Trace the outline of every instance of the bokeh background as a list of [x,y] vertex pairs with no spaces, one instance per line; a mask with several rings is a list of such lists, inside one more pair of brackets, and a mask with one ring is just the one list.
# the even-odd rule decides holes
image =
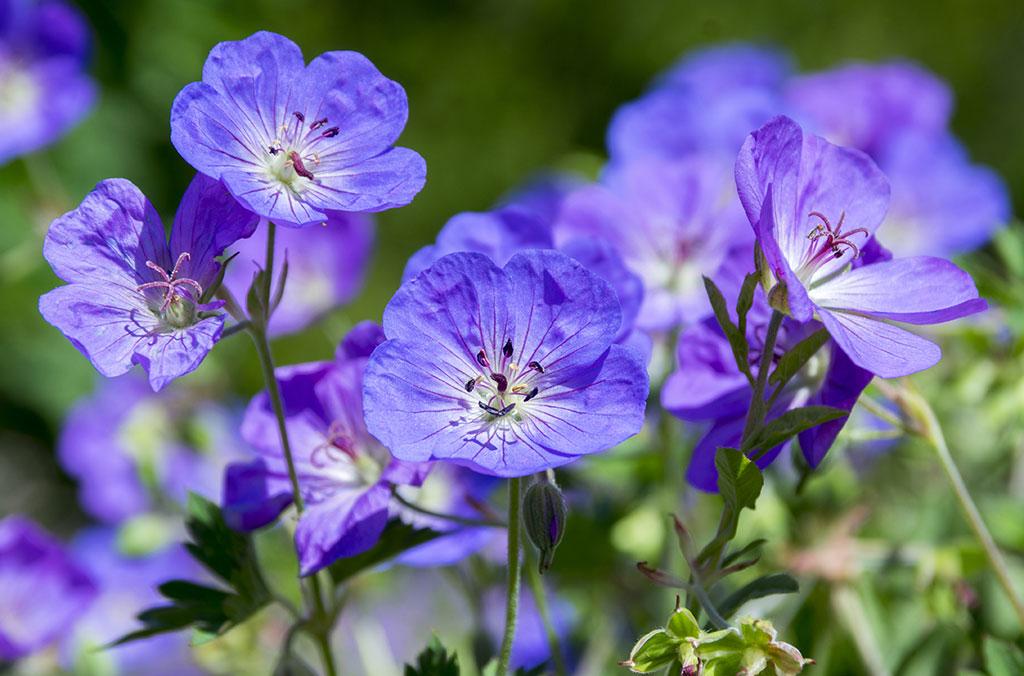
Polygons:
[[[410,207],[380,214],[372,269],[358,298],[300,335],[280,339],[275,347],[279,364],[326,358],[351,322],[379,318],[409,255],[431,240],[447,219],[459,211],[486,209],[505,193],[545,168],[568,169],[594,175],[603,160],[605,127],[617,106],[638,96],[656,74],[689,50],[725,42],[751,41],[787,49],[801,70],[820,70],[848,60],[914,59],[949,82],[956,96],[953,128],[976,161],[994,167],[1007,182],[1018,210],[1024,200],[1024,3],[1011,0],[970,3],[948,0],[741,3],[615,0],[488,0],[355,2],[251,0],[78,1],[94,30],[93,73],[100,85],[99,103],[87,119],[56,145],[0,169],[0,514],[27,513],[58,534],[68,535],[88,520],[76,507],[74,482],[61,472],[53,451],[67,409],[95,386],[96,372],[36,310],[38,296],[58,283],[41,256],[41,239],[51,218],[73,207],[103,177],[127,177],[141,187],[168,221],[193,172],[169,144],[169,109],[177,91],[198,78],[209,47],[266,28],[292,37],[309,56],[333,49],[358,49],[407,89],[411,116],[401,144],[418,150],[429,164],[427,186]],[[765,497],[745,529],[775,538],[776,553],[822,539],[857,506],[866,508],[861,532],[883,548],[922,541],[936,553],[931,575],[944,586],[923,586],[919,567],[874,570],[868,581],[851,586],[889,661],[912,673],[932,673],[989,632],[1013,637],[1012,623],[995,598],[993,617],[975,618],[953,582],[971,576],[969,539],[932,456],[912,446],[893,449],[868,472],[839,459],[798,498],[787,486]],[[1019,569],[1024,548],[1024,399],[1018,313],[1022,287],[1016,240],[1011,236],[964,261],[983,280],[983,291],[1010,305],[995,311],[1009,327],[997,340],[993,331],[966,329],[941,369],[917,379],[943,414],[955,452],[999,539]],[[615,459],[594,464],[589,481],[610,497],[586,502],[597,511],[575,515],[560,558],[565,585],[597,584],[608,597],[595,599],[596,607],[617,612],[642,633],[672,606],[668,592],[650,589],[630,565],[646,551],[659,551],[666,533],[662,506],[636,488],[661,468],[643,459],[625,472]],[[831,626],[834,599],[815,602],[819,587],[809,587],[787,638],[823,663],[820,673],[865,673],[855,633]],[[220,344],[195,378],[216,382],[242,401],[260,388],[260,377],[249,342],[240,336]],[[981,584],[970,592],[998,596],[997,590]],[[641,589],[646,600],[622,606]]]

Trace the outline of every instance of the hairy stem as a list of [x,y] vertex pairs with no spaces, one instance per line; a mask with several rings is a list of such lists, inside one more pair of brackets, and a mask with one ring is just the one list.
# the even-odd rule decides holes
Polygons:
[[520,539],[521,527],[520,523],[521,493],[521,478],[516,477],[509,480],[508,547],[508,580],[507,584],[505,628],[496,672],[496,676],[507,676],[513,641],[515,637],[520,587]]
[[919,426],[914,432],[929,442],[935,451],[965,517],[977,540],[982,547],[988,561],[1016,614],[1021,628],[1024,629],[1024,604],[1011,579],[1006,562],[997,546],[978,509],[949,450],[939,423],[932,409],[925,399],[915,392],[904,390],[899,394],[902,401],[907,404]]
[[[280,443],[286,462],[290,482],[297,511],[300,515],[305,509],[286,425],[285,414],[279,384],[276,378],[273,358],[265,327],[265,321],[257,324],[250,323],[247,327],[255,345],[270,400],[277,424]],[[333,676],[337,673],[330,647],[329,639],[330,627],[320,585],[316,574],[308,578],[309,594],[317,626],[315,634],[322,656],[326,675]],[[268,242],[265,266],[267,283],[263,291],[265,300],[269,299],[271,274],[273,265],[275,229],[274,224],[268,223]]]
[[559,637],[552,620],[545,590],[538,567],[534,565],[527,565],[527,572],[528,580],[535,603],[542,621],[557,676],[566,676],[567,671]]
[[759,363],[757,376],[753,387],[751,401],[741,440],[741,446],[746,443],[749,438],[764,422],[767,412],[764,397],[777,339],[779,329],[784,318],[783,314],[777,310],[773,310],[768,326]]

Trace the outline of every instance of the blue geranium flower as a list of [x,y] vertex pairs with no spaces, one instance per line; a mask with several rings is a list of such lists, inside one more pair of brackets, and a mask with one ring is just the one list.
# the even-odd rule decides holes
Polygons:
[[442,258],[400,288],[383,313],[386,338],[370,358],[365,377],[364,406],[368,430],[399,458],[409,461],[446,459],[495,476],[521,476],[568,463],[582,455],[603,451],[637,433],[643,424],[648,382],[643,356],[633,349],[613,343],[622,320],[615,290],[572,258],[554,250],[531,250],[514,254],[502,269],[488,257],[477,253],[454,253]]
[[252,211],[281,225],[299,226],[324,222],[332,211],[378,211],[408,204],[425,184],[425,163],[417,153],[394,145],[408,118],[408,103],[402,86],[384,77],[364,55],[348,51],[326,52],[307,65],[298,45],[283,36],[260,31],[242,41],[221,43],[213,48],[203,68],[203,80],[186,86],[177,96],[171,112],[172,142],[184,158],[202,173],[223,181],[233,195]]
[[126,373],[138,363],[147,371],[152,389],[159,390],[174,379],[195,370],[222,335],[225,319],[218,311],[223,302],[204,302],[204,293],[215,281],[221,265],[214,260],[232,243],[253,233],[259,219],[239,206],[218,182],[198,174],[186,191],[174,221],[168,245],[162,222],[153,207],[137,187],[125,179],[109,179],[98,184],[77,209],[52,222],[42,251],[56,274],[67,283],[40,297],[39,309],[45,319],[60,330],[83,353],[103,376],[112,377]]

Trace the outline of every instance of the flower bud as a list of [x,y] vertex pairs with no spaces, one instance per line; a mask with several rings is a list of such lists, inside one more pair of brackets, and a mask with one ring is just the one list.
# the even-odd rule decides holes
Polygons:
[[542,574],[550,568],[556,548],[563,538],[567,513],[567,504],[558,486],[545,479],[531,485],[524,496],[523,509],[523,522],[528,536],[540,553],[539,569]]

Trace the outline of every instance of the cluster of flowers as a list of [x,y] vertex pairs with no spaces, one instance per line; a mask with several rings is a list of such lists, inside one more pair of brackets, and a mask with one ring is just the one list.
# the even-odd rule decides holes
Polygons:
[[[976,313],[985,307],[968,275],[944,258],[981,244],[1007,217],[1007,200],[997,178],[969,162],[948,131],[949,93],[941,83],[911,64],[858,65],[812,76],[794,76],[779,53],[736,46],[700,54],[671,69],[648,94],[618,111],[609,129],[609,162],[595,182],[560,176],[515,193],[489,212],[458,214],[443,227],[435,242],[413,256],[380,324],[362,323],[348,332],[333,359],[277,369],[300,496],[295,496],[270,394],[259,394],[249,403],[239,430],[257,457],[221,457],[181,470],[186,484],[224,469],[223,508],[231,526],[247,531],[272,523],[296,500],[305,505],[294,534],[302,576],[374,546],[389,520],[397,516],[450,534],[402,557],[413,565],[446,565],[487,544],[487,532],[407,511],[402,495],[428,496],[424,482],[438,481],[448,513],[476,514],[497,477],[525,477],[613,447],[643,427],[651,380],[661,383],[661,405],[679,418],[708,424],[687,474],[691,484],[715,490],[714,448],[737,445],[751,393],[705,296],[702,276],[712,277],[731,298],[757,261],[763,281],[746,325],[754,370],[772,309],[786,312],[774,357],[824,325],[831,337],[826,359],[771,400],[773,416],[811,401],[850,410],[871,378],[907,375],[938,362],[938,346],[894,324],[934,324]],[[108,378],[142,367],[154,392],[196,369],[225,332],[247,323],[237,301],[261,275],[249,259],[256,250],[286,247],[292,270],[270,325],[275,332],[298,330],[357,290],[372,238],[369,213],[407,205],[425,184],[425,162],[415,151],[394,146],[408,116],[405,92],[359,53],[330,51],[306,63],[298,46],[281,36],[266,32],[213,48],[199,81],[182,89],[171,111],[171,142],[198,173],[183,196],[167,240],[157,212],[138,188],[122,178],[104,181],[74,210],[51,224],[43,254],[65,284],[42,296],[39,310]],[[99,518],[120,521],[148,499],[137,458],[125,466],[124,494],[90,489],[98,449],[80,433],[62,459],[82,483],[83,505]],[[5,520],[0,545],[29,554],[0,558],[0,607],[23,607],[17,576],[52,548],[20,520]],[[13,657],[53,638],[22,613],[11,627],[0,617],[0,657]],[[73,564],[50,565],[56,592],[85,604],[94,589]],[[844,423],[841,419],[803,433],[799,443],[811,466],[819,464]],[[679,335],[672,373],[651,358]],[[77,422],[105,426],[103,414],[85,414]],[[268,221],[284,227],[280,241],[271,238]],[[779,447],[758,459],[764,467],[780,453]]]

